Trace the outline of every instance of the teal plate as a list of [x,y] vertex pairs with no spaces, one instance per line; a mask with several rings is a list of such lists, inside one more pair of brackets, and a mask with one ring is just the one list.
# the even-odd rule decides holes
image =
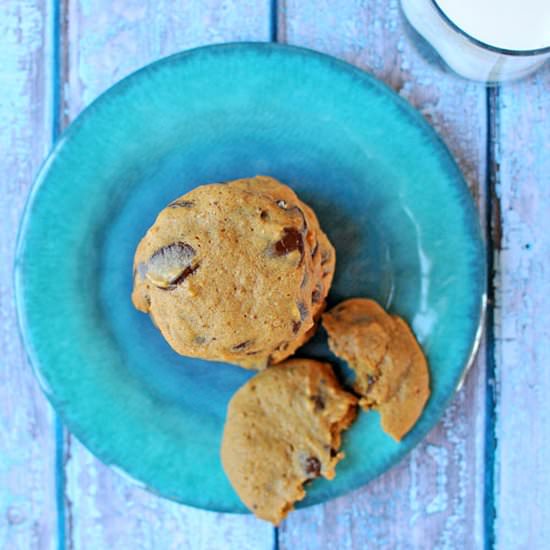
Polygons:
[[[370,296],[410,321],[428,357],[432,376],[432,397],[415,429],[398,444],[381,431],[377,413],[363,413],[345,436],[346,458],[339,464],[335,481],[316,480],[300,507],[322,502],[363,485],[401,459],[438,421],[472,358],[479,335],[485,292],[485,259],[476,210],[461,173],[442,142],[417,112],[376,79],[345,63],[307,50],[272,44],[228,44],[184,52],[152,64],[118,83],[85,110],[63,135],[40,172],[22,221],[15,273],[20,324],[30,358],[46,394],[71,431],[102,461],[118,468],[154,492],[181,503],[223,512],[241,512],[245,510],[222,471],[219,449],[226,407],[231,396],[252,374],[237,367],[181,357],[172,351],[146,316],[136,311],[130,303],[132,260],[137,243],[165,204],[199,184],[261,174],[271,175],[291,185],[314,209],[337,250],[338,262],[329,305],[352,296]],[[299,354],[331,360],[345,379],[349,373],[330,355],[322,331]]]

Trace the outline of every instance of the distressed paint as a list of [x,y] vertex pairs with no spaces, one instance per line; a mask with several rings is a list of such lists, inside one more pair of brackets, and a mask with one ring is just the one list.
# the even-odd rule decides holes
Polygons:
[[18,223],[33,176],[51,144],[51,98],[49,86],[50,68],[47,61],[51,52],[50,25],[44,2],[37,0],[8,0],[0,3],[0,169],[2,176],[0,200],[0,308],[1,327],[0,342],[0,547],[7,549],[52,549],[56,547],[55,470],[54,466],[55,448],[54,415],[42,394],[29,366],[18,332],[14,301],[12,272]]
[[[548,438],[550,429],[544,413],[547,353],[544,348],[548,330],[545,263],[550,247],[544,231],[549,203],[549,156],[550,67],[525,82],[504,86],[500,93],[500,162],[498,194],[502,203],[502,248],[496,256],[497,423],[496,534],[499,548],[543,548],[550,535],[546,514],[550,483],[545,454],[538,443]],[[30,372],[17,335],[11,273],[16,228],[32,177],[49,147],[52,122],[51,17],[40,0],[7,0],[0,5],[0,160],[4,181],[0,203],[1,217],[0,311],[2,318],[0,388],[0,546],[7,548],[53,548],[57,547],[55,500],[53,416]],[[441,422],[415,451],[393,470],[359,491],[325,505],[297,512],[279,529],[280,548],[482,548],[483,449],[485,372],[483,347],[480,359]],[[401,19],[396,0],[349,1],[332,10],[329,1],[280,0],[278,39],[333,53],[375,73],[415,105],[435,125],[460,162],[483,213],[485,209],[485,96],[481,87],[452,77]],[[241,39],[268,39],[271,25],[268,1],[144,2],[125,0],[118,3],[65,0],[62,41],[63,121],[64,125],[107,86],[131,71],[160,56],[202,43]],[[98,462],[67,433],[65,451],[68,548],[270,548],[272,543],[272,528],[249,517],[225,516],[177,506],[140,490]]]
[[497,298],[496,323],[497,363],[496,392],[497,404],[496,535],[497,544],[502,550],[548,548],[550,537],[550,473],[549,462],[550,420],[547,411],[550,380],[548,369],[550,362],[550,296],[548,292],[550,277],[550,118],[550,66],[546,67],[527,81],[503,86],[500,91],[500,136],[498,193],[501,203],[501,249],[495,256]]
[[[68,0],[63,9],[63,85],[64,125],[71,120],[99,94],[112,84],[138,68],[160,57],[185,49],[209,43],[240,40],[268,40],[270,31],[269,2],[244,1],[176,2],[165,0],[150,2],[139,0],[104,1]],[[67,434],[65,443],[66,463],[66,517],[67,547],[76,549],[103,548],[129,549],[226,548],[259,550],[273,547],[273,527],[252,517],[217,514],[181,506],[159,498],[136,486],[99,462],[71,436]]]
[[[280,549],[352,548],[368,547],[395,550],[415,548],[481,548],[483,544],[483,498],[485,405],[485,352],[484,347],[461,392],[457,394],[442,420],[425,441],[395,468],[363,489],[328,504],[297,512],[282,525],[279,534]],[[377,75],[420,110],[445,140],[464,172],[479,206],[482,223],[485,224],[486,96],[484,86],[462,80],[448,72],[427,45],[419,39],[404,21],[397,0],[352,0],[340,3],[336,10],[329,0],[317,1],[287,0],[281,6],[279,22],[279,40],[320,50],[345,59]]]

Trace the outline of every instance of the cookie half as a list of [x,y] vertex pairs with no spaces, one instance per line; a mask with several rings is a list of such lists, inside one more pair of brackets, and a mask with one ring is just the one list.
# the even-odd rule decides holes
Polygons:
[[341,433],[355,419],[357,399],[340,387],[329,364],[307,359],[292,359],[259,373],[238,390],[229,404],[221,451],[223,467],[233,487],[243,502],[256,516],[277,524],[293,509],[294,503],[305,497],[304,483],[321,476],[331,480],[335,475],[335,466],[345,455],[340,451]]
[[382,428],[396,440],[400,440],[414,425],[421,414],[430,395],[429,384],[429,372],[426,358],[411,329],[403,319],[390,315],[373,300],[357,298],[344,301],[323,315],[323,325],[328,332],[330,349],[339,357],[345,360],[355,372],[356,378],[354,389],[361,397],[359,403],[364,409],[376,409],[380,412]]

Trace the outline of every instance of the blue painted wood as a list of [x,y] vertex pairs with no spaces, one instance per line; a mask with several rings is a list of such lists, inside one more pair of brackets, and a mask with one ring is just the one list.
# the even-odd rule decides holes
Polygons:
[[[177,51],[209,43],[240,40],[270,40],[270,1],[239,0],[195,2],[163,0],[152,2],[137,0],[121,0],[114,3],[107,0],[67,0],[63,14],[63,88],[64,124],[71,120],[102,91],[132,71],[158,58]],[[180,506],[147,493],[99,462],[69,434],[65,446],[66,478],[66,516],[67,547],[78,549],[136,549],[206,548],[271,549],[274,533],[272,526],[251,517],[217,514]]]
[[6,0],[0,4],[0,157],[0,171],[2,177],[0,201],[0,309],[0,547],[12,549],[55,549],[57,544],[54,470],[55,446],[54,417],[33,376],[19,338],[13,296],[12,271],[18,223],[33,176],[51,144],[51,120],[52,98],[49,86],[51,67],[48,61],[52,48],[50,30],[51,18],[46,9],[46,2],[38,0]]
[[[280,548],[356,548],[364,547],[396,549],[421,548],[481,548],[484,541],[483,516],[484,496],[485,360],[483,352],[472,370],[463,389],[456,397],[439,425],[411,455],[395,468],[368,486],[347,497],[294,514],[280,527]],[[482,224],[486,215],[485,171],[486,161],[486,94],[483,86],[460,79],[446,70],[431,49],[420,41],[401,15],[398,0],[352,0],[338,4],[325,0],[313,2],[286,0],[283,6],[284,19],[280,20],[279,38],[290,43],[314,48],[343,58],[379,76],[420,110],[439,132],[456,157],[468,180],[479,206]]]
[[549,266],[550,248],[550,64],[524,82],[502,85],[499,94],[499,141],[496,160],[499,168],[496,189],[500,202],[500,220],[495,216],[499,247],[495,252],[495,283],[497,299],[495,317],[496,357],[497,361],[495,393],[497,405],[496,430],[497,443],[495,479],[496,497],[496,543],[498,548],[509,550],[520,548],[541,549],[549,547],[550,533],[549,511],[550,489],[550,424],[548,417],[550,378],[548,374],[550,322]]
[[[418,107],[435,124],[461,163],[483,212],[485,208],[485,112],[483,90],[443,72],[438,60],[401,20],[397,0],[353,0],[346,2],[280,0],[277,24],[271,20],[269,1],[211,0],[207,2],[168,2],[67,0],[63,3],[66,26],[62,35],[63,123],[71,119],[102,90],[135,68],[163,54],[201,43],[237,39],[268,39],[276,31],[280,39],[330,52],[375,72]],[[549,535],[545,514],[550,485],[546,466],[548,430],[545,411],[548,317],[546,263],[549,253],[547,230],[549,155],[548,125],[550,73],[548,68],[528,81],[502,87],[500,99],[500,177],[497,188],[502,202],[502,248],[496,255],[497,412],[496,538],[500,548],[544,548]],[[0,200],[0,255],[0,312],[3,324],[0,345],[0,545],[9,548],[56,548],[55,437],[53,416],[32,377],[17,336],[10,274],[17,224],[32,177],[50,145],[52,95],[53,11],[41,0],[7,0],[0,4],[0,139],[3,185]],[[367,488],[323,506],[295,513],[280,529],[280,548],[374,547],[379,548],[481,548],[483,543],[483,447],[485,370],[478,364],[440,424],[407,460]],[[273,542],[271,529],[250,519],[229,518],[173,506],[138,490],[101,465],[69,436],[61,461],[67,461],[66,510],[67,545],[77,548],[176,548],[269,548]]]

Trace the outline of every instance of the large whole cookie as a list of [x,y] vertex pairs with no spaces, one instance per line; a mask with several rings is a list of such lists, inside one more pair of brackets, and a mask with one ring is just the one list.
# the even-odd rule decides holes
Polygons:
[[341,389],[329,364],[306,359],[293,359],[267,369],[255,376],[236,392],[229,404],[221,451],[223,467],[234,488],[247,507],[257,516],[277,524],[292,510],[293,504],[305,497],[304,483],[320,476],[331,479],[335,476],[335,464],[345,456],[340,452],[341,432],[351,424],[356,414],[356,398]]
[[383,429],[398,441],[413,427],[421,413],[430,394],[428,366],[424,355],[410,328],[401,318],[388,314],[373,300],[355,298],[344,301],[323,315],[323,325],[329,334],[329,346],[336,355],[347,361],[357,374],[354,388],[361,397],[359,404],[366,409],[375,409],[380,412]]
[[312,210],[300,200],[290,188],[271,178],[258,176],[222,184],[212,184],[199,187],[176,200],[162,211],[137,248],[134,261],[134,287],[132,298],[137,309],[149,313],[153,321],[174,350],[183,355],[233,363],[249,368],[261,368],[281,361],[290,355],[312,335],[316,321],[322,312],[334,272],[335,253]]

